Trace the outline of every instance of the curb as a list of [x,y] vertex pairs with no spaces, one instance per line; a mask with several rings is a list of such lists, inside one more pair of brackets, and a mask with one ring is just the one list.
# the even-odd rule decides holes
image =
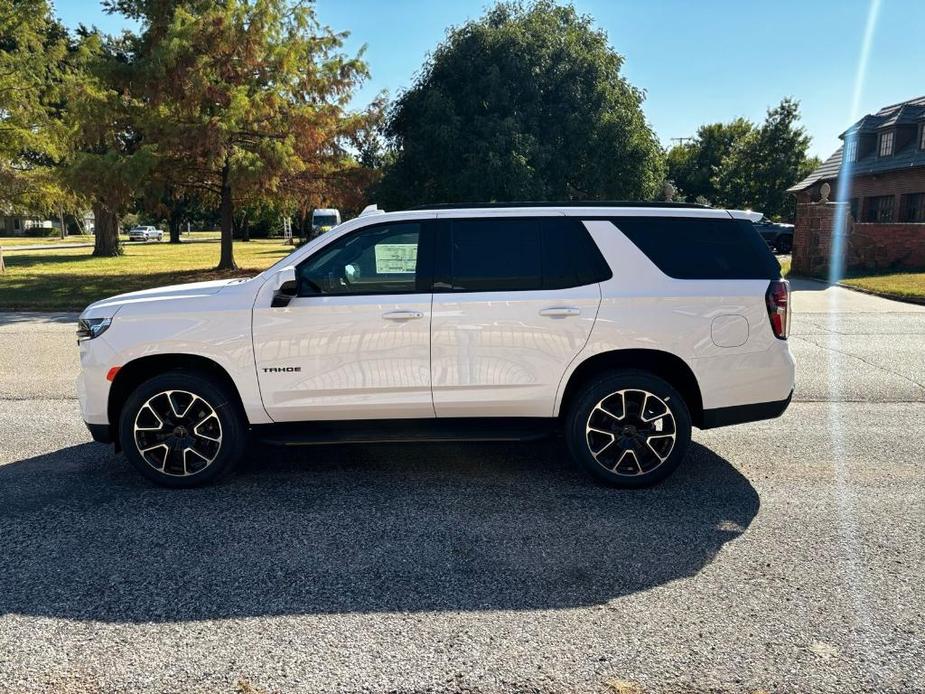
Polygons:
[[789,275],[787,279],[792,278],[811,281],[829,286],[837,286],[852,291],[895,301],[905,303],[925,306],[925,298],[920,298],[875,291],[846,284],[839,282],[833,284],[827,281],[812,277],[796,275]]

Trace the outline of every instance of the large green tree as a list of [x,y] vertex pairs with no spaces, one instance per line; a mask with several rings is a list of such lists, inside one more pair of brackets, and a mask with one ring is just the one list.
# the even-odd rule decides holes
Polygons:
[[362,59],[341,54],[344,36],[318,24],[311,4],[281,0],[113,0],[108,7],[138,20],[142,26],[134,47],[135,68],[129,90],[133,100],[142,105],[136,123],[142,147],[154,157],[153,184],[174,196],[179,189],[214,202],[220,211],[222,237],[219,269],[235,268],[232,244],[236,205],[264,198],[281,204],[305,197],[356,165],[348,154],[346,143],[363,122],[362,115],[350,115],[346,109],[354,87],[367,73]]
[[806,156],[811,139],[799,122],[799,106],[797,101],[785,97],[777,107],[770,108],[763,123],[738,141],[723,159],[714,176],[714,181],[720,201],[727,207],[756,209],[773,218],[792,219],[795,205],[793,197],[786,192],[787,188],[809,173],[816,161]]
[[10,209],[44,212],[58,207],[66,193],[58,184],[54,171],[55,165],[61,158],[68,139],[60,117],[63,96],[62,87],[64,75],[67,71],[68,39],[66,30],[53,16],[47,0],[0,0],[0,206]]
[[665,168],[661,149],[641,110],[644,94],[620,74],[623,58],[610,47],[605,33],[594,27],[591,18],[550,0],[540,0],[532,4],[504,3],[495,6],[482,18],[453,29],[428,59],[414,85],[400,96],[390,112],[386,130],[395,160],[387,167],[378,196],[388,206],[444,201],[587,200],[607,198],[650,198],[660,190]]
[[94,256],[112,256],[121,254],[119,236],[121,215],[133,204],[139,189],[150,177],[155,165],[155,154],[152,148],[145,146],[138,125],[147,106],[133,95],[132,88],[137,70],[132,36],[127,33],[117,37],[109,36],[81,27],[78,31],[76,59],[81,69],[75,71],[69,82],[69,99],[66,119],[71,128],[72,142],[63,175],[69,186],[90,203],[94,215],[95,233]]
[[668,177],[675,185],[679,195],[691,200],[700,199],[717,202],[718,196],[713,179],[723,160],[740,141],[754,130],[754,124],[743,118],[738,118],[728,123],[714,123],[701,126],[691,141],[671,147],[667,154]]

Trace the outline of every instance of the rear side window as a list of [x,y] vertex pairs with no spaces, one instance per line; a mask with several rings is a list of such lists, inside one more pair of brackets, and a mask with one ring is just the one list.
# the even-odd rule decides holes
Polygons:
[[473,292],[498,291],[524,291],[573,287],[603,281],[611,276],[610,270],[584,226],[575,220],[565,218],[500,219],[454,220],[449,224],[449,285],[452,291]]
[[562,217],[541,220],[541,240],[543,252],[543,289],[558,289],[585,285],[605,281],[612,276],[611,270],[582,223],[575,219]]
[[457,291],[494,291],[539,289],[541,284],[541,257],[537,224],[535,220],[488,220],[455,220],[451,225],[451,264],[452,288]]
[[780,277],[780,266],[753,225],[749,221],[728,219],[635,217],[619,217],[609,220],[623,233],[666,275],[678,279],[776,279]]

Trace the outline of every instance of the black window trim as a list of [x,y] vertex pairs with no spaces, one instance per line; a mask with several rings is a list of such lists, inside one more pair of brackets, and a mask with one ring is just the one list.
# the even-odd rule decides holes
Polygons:
[[[537,215],[459,216],[437,218],[434,228],[435,240],[434,247],[436,256],[433,265],[434,270],[433,281],[433,294],[447,294],[524,293],[558,291],[595,285],[612,279],[613,273],[608,263],[587,229],[582,223],[587,217],[561,214]],[[467,289],[454,287],[451,269],[452,265],[452,241],[451,226],[453,222],[476,221],[533,221],[539,223],[544,220],[567,220],[574,225],[580,225],[580,231],[585,234],[596,252],[599,267],[594,269],[600,278],[591,282],[552,289],[541,287],[534,289]],[[541,248],[541,269],[540,282],[544,279]]]
[[[404,219],[387,221],[365,225],[333,240],[321,247],[299,262],[295,267],[297,287],[296,298],[326,298],[368,296],[429,295],[433,292],[434,264],[436,250],[435,237],[435,230],[438,220],[431,217],[419,219]],[[415,289],[404,291],[386,291],[326,294],[302,294],[300,269],[306,263],[324,253],[331,245],[342,242],[351,237],[379,228],[395,227],[404,224],[419,224],[421,228],[418,242],[419,264],[420,270],[415,277]]]

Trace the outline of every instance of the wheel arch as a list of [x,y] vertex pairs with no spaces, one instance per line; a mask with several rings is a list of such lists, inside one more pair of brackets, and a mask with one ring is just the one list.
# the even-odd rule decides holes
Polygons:
[[678,390],[687,405],[693,425],[701,428],[703,421],[703,402],[699,383],[689,365],[679,357],[666,351],[643,349],[622,349],[598,353],[589,357],[583,361],[572,371],[564,388],[556,415],[562,415],[568,411],[572,401],[583,385],[602,373],[616,369],[629,368],[647,371],[665,380]]
[[227,387],[246,423],[247,417],[240,393],[233,379],[222,366],[212,359],[198,355],[179,353],[169,353],[139,357],[122,366],[117,373],[110,387],[107,406],[108,417],[115,442],[119,441],[119,423],[122,408],[130,395],[141,383],[157,375],[172,371],[188,371],[209,375]]

